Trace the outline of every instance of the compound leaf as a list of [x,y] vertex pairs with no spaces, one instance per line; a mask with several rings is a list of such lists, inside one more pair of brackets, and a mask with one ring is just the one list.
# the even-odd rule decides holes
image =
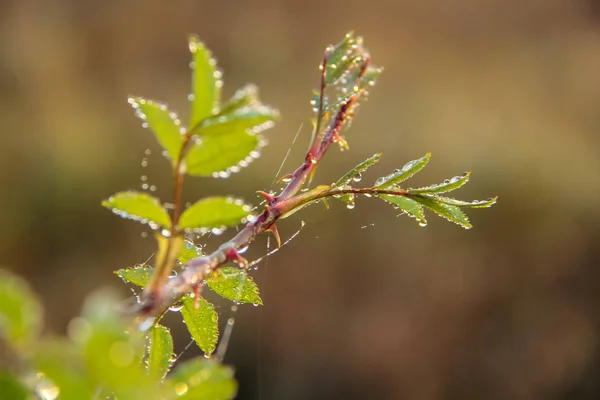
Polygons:
[[238,303],[250,303],[256,305],[262,305],[263,303],[260,297],[258,288],[256,284],[246,271],[235,267],[224,267],[210,277],[206,279],[208,286],[218,294],[225,298]]
[[221,73],[217,69],[217,64],[211,53],[196,35],[189,36],[189,48],[193,58],[192,65],[192,104],[190,126],[191,130],[203,121],[203,120],[217,112],[220,100],[222,82],[220,79]]
[[198,308],[195,307],[196,299],[186,296],[182,298],[183,306],[181,310],[184,321],[190,334],[196,343],[206,355],[210,355],[215,349],[218,338],[218,315],[212,304],[203,298],[198,298]]
[[124,218],[135,220],[142,223],[147,223],[151,225],[156,224],[168,228],[171,224],[169,215],[166,209],[161,205],[160,201],[156,198],[147,194],[133,191],[118,192],[108,199],[102,202],[103,206],[112,210],[114,214]]

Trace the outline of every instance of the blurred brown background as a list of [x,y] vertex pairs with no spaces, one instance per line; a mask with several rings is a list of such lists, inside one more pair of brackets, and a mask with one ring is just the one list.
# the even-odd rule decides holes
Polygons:
[[[297,239],[255,272],[266,306],[241,306],[226,362],[236,365],[242,399],[600,399],[600,249],[597,244],[600,231],[600,2],[593,0],[315,1],[194,1],[6,0],[0,3],[0,222],[0,264],[26,276],[44,301],[48,331],[62,333],[89,291],[106,284],[126,290],[111,271],[146,260],[155,246],[139,224],[118,219],[100,206],[100,200],[117,191],[140,186],[140,175],[147,175],[165,201],[170,196],[168,168],[151,133],[143,129],[125,100],[130,93],[166,101],[186,119],[189,81],[187,33],[197,33],[214,52],[225,75],[225,96],[248,81],[259,85],[264,101],[281,109],[283,121],[267,133],[270,143],[259,160],[230,180],[188,179],[185,190],[189,202],[207,194],[228,192],[258,203],[253,191],[269,187],[297,129],[305,125],[283,171],[290,172],[301,159],[309,136],[310,92],[318,83],[317,67],[325,44],[337,42],[348,29],[363,35],[375,62],[387,68],[349,132],[350,152],[331,151],[315,180],[327,184],[374,152],[384,151],[383,161],[364,178],[367,183],[430,150],[434,155],[429,167],[411,181],[415,185],[433,183],[472,169],[472,182],[456,196],[467,199],[500,196],[499,204],[490,210],[470,210],[474,230],[467,231],[432,215],[426,229],[380,202],[361,198],[353,211],[335,203],[329,211],[316,205],[279,224],[282,235],[288,238],[304,220],[307,224]],[[178,353],[189,342],[177,315],[170,315]],[[248,254],[254,258],[265,252],[266,240],[262,237]],[[229,317],[229,304],[220,301],[221,322]],[[152,149],[148,168],[140,166],[146,148]],[[200,353],[191,346],[184,358]]]

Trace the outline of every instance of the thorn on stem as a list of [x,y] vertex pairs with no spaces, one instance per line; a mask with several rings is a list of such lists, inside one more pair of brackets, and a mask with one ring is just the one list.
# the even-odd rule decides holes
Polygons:
[[241,256],[235,248],[229,248],[225,253],[227,259],[235,262],[239,264],[242,268],[247,269],[249,268],[249,265],[248,260]]
[[263,191],[257,191],[256,193],[262,196],[266,199],[269,204],[273,203],[275,201],[275,197],[268,193]]
[[278,248],[281,247],[281,241],[280,236],[278,232],[278,230],[275,224],[273,224],[267,228],[266,231],[269,231],[273,233],[277,242]]

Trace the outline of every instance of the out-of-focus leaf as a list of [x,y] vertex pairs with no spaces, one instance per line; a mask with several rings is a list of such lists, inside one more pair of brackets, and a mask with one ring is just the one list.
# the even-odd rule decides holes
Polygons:
[[168,110],[167,105],[139,97],[132,97],[127,101],[136,109],[136,113],[139,118],[143,120],[154,133],[159,143],[166,151],[170,159],[175,163],[179,156],[183,142],[183,138],[182,133],[185,133],[185,129],[182,130],[181,122],[175,113]]
[[206,355],[210,355],[215,349],[218,338],[218,315],[213,305],[203,298],[198,299],[198,309],[195,308],[195,300],[186,295],[182,300],[183,304],[181,311],[183,318],[189,332],[196,343]]
[[101,387],[113,393],[119,400],[150,399],[158,399],[160,392],[156,381],[146,373],[139,363],[139,354],[143,352],[144,346],[144,338],[141,332],[134,330],[128,330],[125,319],[121,319],[120,302],[111,292],[97,292],[86,301],[83,314],[83,319],[75,333],[70,332],[71,336],[78,345],[83,356],[84,366],[88,376],[97,387]]
[[147,194],[133,191],[118,192],[108,199],[102,202],[103,206],[112,210],[117,215],[123,218],[135,220],[142,223],[155,224],[168,228],[171,224],[169,215],[158,199]]
[[238,172],[241,168],[246,166],[254,159],[261,155],[258,150],[262,138],[258,135],[252,134],[245,131],[232,131],[216,135],[206,136],[192,146],[186,157],[186,166],[188,174],[196,176],[203,176],[226,177],[231,173]]
[[163,379],[171,367],[173,351],[173,340],[170,331],[167,327],[157,324],[149,331],[149,351],[146,365],[149,372],[152,376],[160,380]]
[[271,126],[273,122],[279,118],[278,111],[270,107],[262,105],[256,105],[233,109],[226,114],[222,113],[206,119],[197,127],[193,131],[193,133],[203,139],[207,136],[217,135],[232,132],[244,132],[249,129],[259,126],[265,129]]
[[366,170],[379,161],[382,153],[377,153],[372,156],[366,160],[362,162],[357,165],[338,180],[333,186],[340,186],[349,184],[352,181],[358,182],[362,179],[362,175]]
[[446,204],[439,201],[434,198],[424,197],[419,197],[415,196],[410,198],[433,211],[442,217],[463,227],[467,229],[473,228],[468,219],[465,214],[461,211],[459,207],[452,205]]
[[221,107],[220,115],[221,114],[225,115],[235,110],[248,106],[252,106],[260,104],[258,93],[258,89],[256,85],[252,84],[248,84],[239,89],[238,89],[234,95],[225,103]]
[[178,228],[180,229],[206,231],[214,228],[221,229],[224,227],[230,227],[238,224],[247,217],[250,212],[251,207],[245,204],[240,200],[227,197],[219,197],[215,196],[202,199],[192,205],[184,211],[180,218]]
[[2,398],[13,400],[25,400],[30,398],[29,392],[23,383],[18,380],[17,377],[8,372],[0,370],[0,393],[2,396]]
[[128,282],[143,288],[147,285],[151,278],[154,271],[154,268],[148,265],[142,264],[144,265],[137,265],[130,268],[120,269],[114,272],[118,276],[126,282]]
[[432,185],[425,187],[415,189],[411,189],[408,191],[412,193],[423,194],[430,194],[450,192],[459,188],[468,182],[470,175],[470,171],[461,176],[454,176],[453,178],[445,180],[443,183]]
[[330,52],[327,58],[327,61],[325,75],[325,84],[332,84],[342,77],[349,69],[352,65],[358,61],[357,58],[362,57],[362,48],[360,48],[362,41],[362,37],[356,37],[353,32],[348,32],[342,41],[330,48]]
[[222,82],[221,79],[221,73],[217,69],[217,64],[211,53],[196,35],[189,36],[189,48],[193,58],[192,65],[192,104],[190,125],[190,129],[194,128],[206,118],[217,112],[220,100]]
[[[86,369],[79,351],[71,341],[53,339],[55,340],[45,340],[37,345],[33,361],[36,368],[55,384],[59,389],[61,400],[71,400],[88,399],[92,398],[97,389],[94,383],[90,380],[86,374]],[[83,319],[76,319],[72,325],[79,323],[79,327],[74,327],[70,330],[80,330],[74,334],[81,334],[85,335],[89,334],[89,325]]]
[[387,176],[378,178],[375,184],[375,188],[379,188],[378,189],[391,187],[392,185],[399,184],[404,181],[411,177],[425,167],[429,161],[432,153],[428,153],[423,157],[409,162],[404,165],[402,169],[397,169],[391,174]]
[[462,207],[479,208],[488,208],[495,204],[498,198],[497,196],[486,200],[475,200],[470,202],[446,197],[436,196],[436,200],[446,204],[451,205]]
[[246,271],[235,267],[226,267],[221,269],[215,274],[206,279],[208,286],[218,294],[225,298],[238,303],[249,303],[259,305],[263,304],[259,294],[259,290],[256,284]]
[[185,240],[184,245],[178,257],[178,261],[182,264],[187,264],[191,260],[198,257],[202,256],[202,252],[193,242],[189,240]]
[[42,308],[27,283],[21,278],[5,270],[0,270],[0,338],[3,338],[17,349],[22,350],[27,350],[29,345],[35,341],[41,328],[42,318]]
[[410,198],[402,196],[384,195],[379,195],[380,198],[405,212],[408,215],[416,219],[416,221],[422,225],[425,225],[427,222],[423,211],[423,207],[418,203]]
[[237,392],[237,384],[234,378],[233,369],[222,365],[213,360],[198,358],[179,364],[174,370],[166,382],[173,394],[172,399],[191,400],[224,400],[233,399]]

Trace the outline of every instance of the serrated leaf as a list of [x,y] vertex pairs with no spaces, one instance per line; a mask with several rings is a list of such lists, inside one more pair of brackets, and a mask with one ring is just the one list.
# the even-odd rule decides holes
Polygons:
[[117,215],[123,218],[131,219],[143,223],[156,224],[166,228],[170,227],[171,223],[169,215],[166,209],[161,205],[160,201],[156,198],[147,194],[133,191],[126,191],[117,193],[102,202],[103,206],[112,210]]
[[131,97],[128,101],[136,110],[136,115],[143,120],[154,133],[159,143],[166,151],[170,159],[175,163],[182,148],[183,140],[181,123],[176,114],[168,110],[167,106],[161,103],[139,97]]
[[202,256],[202,252],[193,242],[189,240],[185,240],[184,246],[179,255],[177,259],[181,264],[186,264],[193,259]]
[[233,369],[222,365],[213,360],[200,358],[196,358],[178,365],[166,382],[178,399],[185,400],[224,400],[233,399],[237,392],[237,383],[234,378]]
[[216,196],[202,199],[192,205],[184,211],[180,218],[178,226],[179,229],[194,230],[210,230],[214,228],[220,229],[237,225],[249,215],[251,208],[240,200],[227,197],[220,197]]
[[357,57],[360,57],[362,50],[358,48],[362,41],[362,37],[355,37],[353,32],[350,32],[345,35],[344,39],[334,46],[332,47],[327,59],[325,75],[325,84],[331,84],[335,82],[348,71],[352,64],[356,62]]
[[235,267],[225,267],[205,280],[211,289],[223,297],[237,303],[250,303],[256,305],[262,305],[263,303],[260,297],[258,288],[256,284],[246,271]]
[[42,321],[42,308],[34,294],[27,283],[21,278],[7,271],[0,270],[0,337],[19,350],[27,350],[27,347],[36,340],[40,330]]
[[192,55],[192,97],[193,95],[191,114],[190,129],[194,128],[206,118],[217,112],[220,100],[221,89],[222,83],[220,79],[220,73],[217,69],[216,62],[211,53],[196,35],[189,36],[189,48]]
[[425,167],[429,161],[432,153],[427,153],[424,157],[411,161],[405,164],[402,169],[397,169],[391,174],[387,176],[378,178],[375,184],[375,188],[379,189],[391,187],[392,185],[399,184],[404,181],[408,179]]
[[410,198],[404,196],[382,195],[377,196],[381,198],[385,201],[397,207],[403,211],[410,216],[414,218],[421,224],[426,224],[427,222],[423,211],[423,207],[418,203]]
[[348,184],[354,179],[359,178],[360,179],[365,171],[373,165],[378,162],[381,156],[381,153],[377,153],[357,165],[338,180],[333,186],[339,186]]
[[173,340],[170,331],[167,327],[157,324],[149,331],[149,348],[146,366],[150,375],[160,380],[164,378],[171,367],[171,361],[173,353]]
[[195,300],[186,295],[182,300],[183,304],[181,311],[184,321],[190,334],[196,343],[206,355],[210,355],[215,349],[218,338],[218,315],[213,305],[203,298],[198,299],[198,309],[195,308]]
[[131,283],[140,287],[143,288],[147,285],[151,278],[154,272],[154,268],[150,266],[143,264],[145,265],[139,265],[130,268],[120,269],[114,272],[118,276],[126,282]]
[[436,196],[437,200],[446,204],[452,205],[460,207],[481,208],[488,208],[495,204],[498,198],[497,196],[486,200],[475,200],[470,202],[446,197]]
[[[203,176],[226,177],[232,172],[238,172],[240,168],[246,166],[252,159],[256,158],[261,154],[256,150],[260,147],[261,137],[244,131],[233,131],[221,134],[206,136],[198,143],[193,145],[187,155],[186,160],[187,174],[197,176]],[[225,175],[220,175],[219,172],[225,172]]]
[[461,211],[459,207],[443,203],[432,198],[420,197],[416,196],[410,198],[433,211],[440,216],[467,229],[473,228],[468,219],[465,214]]
[[442,183],[420,188],[414,189],[409,189],[409,193],[422,194],[430,194],[450,192],[459,188],[468,182],[470,175],[470,171],[461,176],[456,176],[450,179],[448,179]]
[[239,89],[238,89],[232,97],[226,102],[221,106],[220,114],[227,114],[235,110],[248,106],[252,106],[260,104],[257,86],[253,84],[248,84]]
[[245,132],[246,130],[260,126],[265,128],[280,117],[278,111],[270,107],[262,105],[254,105],[234,109],[227,113],[220,113],[212,117],[205,119],[198,127],[193,130],[194,134],[202,138],[209,136],[217,135],[232,132]]

